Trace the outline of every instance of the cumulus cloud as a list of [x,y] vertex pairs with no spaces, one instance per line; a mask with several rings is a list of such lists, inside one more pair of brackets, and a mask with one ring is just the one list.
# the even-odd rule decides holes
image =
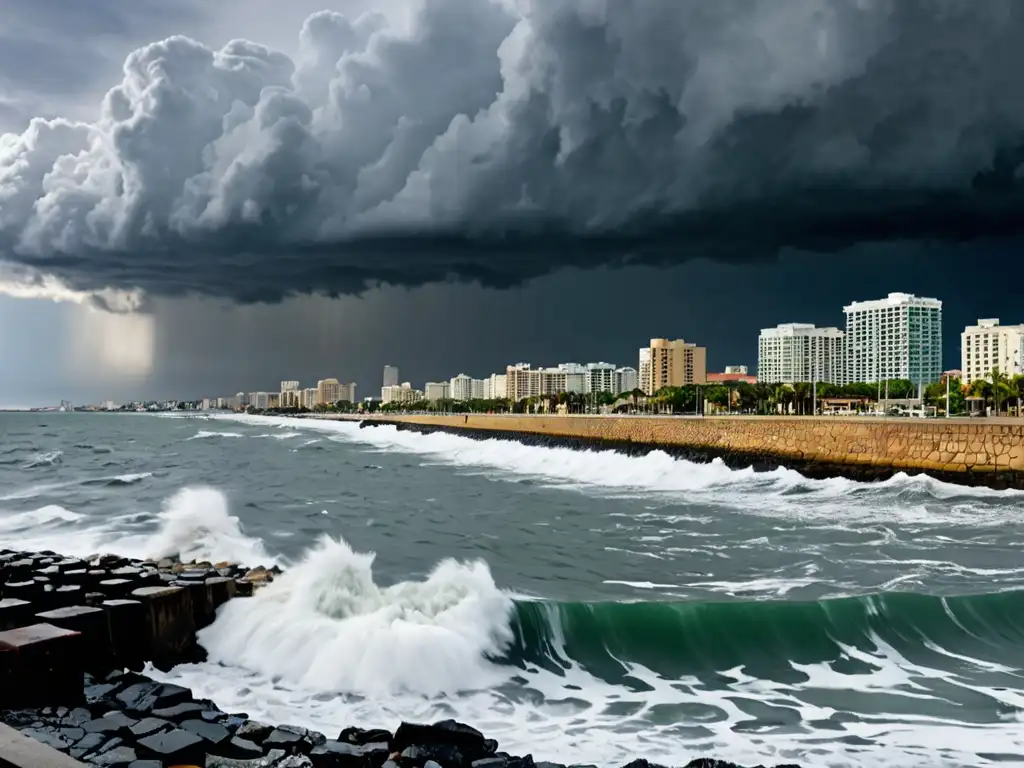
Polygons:
[[186,37],[173,37],[133,51],[94,123],[37,119],[22,133],[0,136],[0,251],[7,260],[55,276],[75,291],[139,288],[162,294],[208,293],[245,301],[272,300],[292,292],[354,293],[377,281],[412,285],[459,277],[502,286],[566,265],[586,266],[627,261],[670,263],[697,256],[736,260],[768,258],[785,246],[829,250],[864,241],[1019,236],[1024,98],[1015,81],[1023,59],[1024,7],[1016,0],[793,0],[778,2],[671,0],[424,0],[411,24],[392,29],[383,17],[317,13],[305,22],[295,58],[242,39],[214,51]]

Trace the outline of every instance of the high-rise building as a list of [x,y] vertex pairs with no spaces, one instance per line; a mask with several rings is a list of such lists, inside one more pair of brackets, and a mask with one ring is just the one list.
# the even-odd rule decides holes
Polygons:
[[456,401],[463,402],[473,399],[473,378],[463,373],[452,378],[449,383],[450,398]]
[[426,382],[424,391],[425,399],[432,402],[449,399],[450,397],[450,382]]
[[835,327],[817,328],[812,324],[788,323],[772,328],[762,329],[760,333],[757,377],[759,381],[770,383],[824,382],[836,384],[844,384],[844,332]]
[[612,394],[620,394],[632,392],[638,388],[639,384],[639,375],[636,369],[629,367],[621,367],[614,371]]
[[601,362],[596,363],[588,363],[586,367],[586,372],[585,393],[589,394],[596,393],[615,393],[615,376],[616,366],[612,364]]
[[279,397],[280,407],[298,407],[300,398],[299,388],[301,383],[294,381],[282,381],[280,385],[280,393]]
[[673,340],[655,338],[651,340],[649,347],[641,348],[640,353],[641,379],[640,388],[648,394],[654,394],[664,387],[675,387],[706,383],[706,348],[697,346],[681,339]]
[[539,396],[541,392],[541,369],[533,369],[529,363],[520,363],[506,367],[506,386],[507,398],[515,403],[525,398]]
[[961,336],[961,368],[964,384],[980,379],[990,379],[992,371],[996,369],[1002,374],[1009,376],[1024,374],[1024,325],[1002,326],[998,319],[979,319],[976,326],[967,326]]
[[399,370],[397,366],[385,365],[383,373],[383,387],[399,386]]
[[355,403],[356,401],[356,383],[352,382],[348,383],[339,384],[338,391],[338,396],[335,402],[344,401]]
[[301,407],[311,410],[318,404],[318,388],[306,388],[301,391],[299,403]]
[[317,388],[317,403],[323,405],[334,403],[342,399],[341,395],[342,386],[338,380],[334,378],[331,378],[318,381]]
[[507,397],[507,375],[494,373],[489,378],[486,399],[503,399]]
[[887,298],[871,301],[855,302],[845,307],[846,321],[845,382],[876,382],[894,379],[908,379],[915,385],[937,382],[942,374],[942,302],[933,298],[924,298],[905,293],[890,293]]
[[638,381],[638,388],[647,393],[647,384],[651,375],[651,352],[650,347],[646,347],[639,350]]

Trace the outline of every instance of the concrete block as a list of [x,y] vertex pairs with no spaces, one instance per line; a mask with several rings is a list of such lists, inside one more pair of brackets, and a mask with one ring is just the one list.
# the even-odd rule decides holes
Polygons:
[[26,601],[13,598],[0,599],[0,632],[32,624],[32,604]]
[[222,605],[235,596],[237,591],[237,586],[235,580],[231,578],[217,576],[206,579],[206,585],[207,597],[215,611]]
[[126,599],[113,599],[104,601],[101,606],[108,616],[115,663],[136,671],[140,671],[151,654],[147,619],[145,610],[141,601]]
[[88,671],[107,671],[111,666],[113,651],[109,622],[106,612],[100,608],[84,606],[71,606],[37,614],[37,620],[65,629],[82,634],[81,651]]
[[142,603],[147,627],[147,635],[152,662],[173,662],[182,658],[191,650],[194,644],[195,628],[190,590],[171,587],[144,587],[133,591],[132,597]]
[[42,623],[0,633],[0,709],[14,709],[55,705],[74,706],[83,700],[85,661],[82,651],[82,637],[78,632]]
[[191,597],[194,625],[197,630],[210,625],[215,618],[215,607],[208,592],[204,581],[187,581],[177,580],[171,584],[188,591]]

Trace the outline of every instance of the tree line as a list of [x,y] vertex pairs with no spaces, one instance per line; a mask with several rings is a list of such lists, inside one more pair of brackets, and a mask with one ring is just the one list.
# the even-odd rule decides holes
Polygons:
[[[266,413],[285,415],[312,413],[395,413],[412,411],[434,413],[526,413],[549,412],[586,413],[591,412],[693,414],[709,411],[767,415],[786,414],[810,415],[814,408],[814,399],[847,398],[854,400],[851,410],[874,410],[874,403],[884,399],[895,400],[916,399],[918,387],[907,379],[894,379],[878,383],[853,383],[838,385],[826,382],[799,382],[791,384],[750,383],[742,381],[663,388],[651,396],[638,389],[622,394],[565,392],[529,397],[514,402],[506,398],[458,400],[447,399],[383,404],[378,401],[351,402],[347,401],[318,405],[311,409],[299,407],[269,409]],[[976,380],[966,387],[958,377],[949,380],[949,408],[951,416],[966,413],[966,397],[978,397],[997,414],[1012,409],[1019,415],[1024,397],[1024,375],[1007,376],[995,369],[987,380]],[[944,413],[946,409],[946,381],[942,380],[926,386],[923,391],[923,402]]]

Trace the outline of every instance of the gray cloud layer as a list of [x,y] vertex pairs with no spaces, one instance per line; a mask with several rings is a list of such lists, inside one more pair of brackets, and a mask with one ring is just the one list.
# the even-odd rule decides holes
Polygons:
[[1024,63],[1024,6],[1016,0],[793,0],[778,2],[667,0],[425,0],[410,29],[399,31],[374,14],[353,20],[325,11],[306,20],[295,58],[240,39],[216,51],[181,36],[142,47],[126,59],[123,81],[107,93],[97,123],[35,119],[24,133],[0,136],[0,251],[8,260],[57,277],[74,290],[141,288],[158,294],[207,293],[243,300],[271,300],[292,292],[351,292],[378,281],[413,285],[457,276],[501,287],[561,266],[635,261],[666,264],[697,256],[743,260],[769,257],[785,245],[826,250],[865,241],[1016,236],[1024,227],[1019,214],[1024,98],[1014,79]]

